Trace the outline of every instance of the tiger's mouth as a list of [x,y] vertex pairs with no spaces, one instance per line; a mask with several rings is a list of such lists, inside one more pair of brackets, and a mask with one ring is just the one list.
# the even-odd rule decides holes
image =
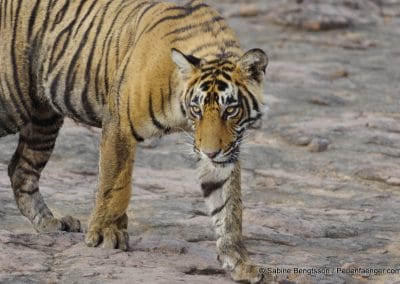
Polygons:
[[225,165],[232,164],[237,162],[239,158],[240,148],[239,149],[240,144],[235,141],[232,144],[228,149],[224,150],[220,150],[219,152],[213,153],[205,153],[198,148],[198,147],[194,145],[194,151],[196,154],[199,160],[207,161],[215,165],[223,166]]

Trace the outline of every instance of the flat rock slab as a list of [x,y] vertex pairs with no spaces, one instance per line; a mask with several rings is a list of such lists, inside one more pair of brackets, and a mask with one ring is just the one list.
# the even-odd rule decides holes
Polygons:
[[[270,57],[265,88],[265,96],[269,109],[262,122],[249,132],[242,150],[243,231],[246,245],[253,259],[266,268],[277,269],[278,280],[304,283],[400,283],[400,273],[367,273],[364,269],[400,269],[400,101],[399,97],[400,81],[400,0],[297,1],[265,0],[244,1],[224,0],[209,2],[221,11],[237,31],[245,48],[261,47]],[[189,139],[185,134],[175,134],[159,140],[151,141],[138,150],[134,171],[133,194],[128,213],[131,250],[125,252],[88,248],[83,244],[84,234],[37,234],[16,207],[7,173],[7,165],[16,147],[18,136],[8,136],[0,139],[0,283],[233,283],[222,270],[215,255],[215,235],[201,193]],[[66,119],[51,159],[41,177],[40,190],[55,216],[74,215],[86,226],[97,185],[98,150],[100,130],[86,127]],[[293,6],[301,11],[333,15],[340,14],[351,22],[351,26],[317,32],[273,24],[269,16],[276,12],[293,11]],[[364,273],[350,273],[359,267]],[[304,270],[295,274],[294,268]]]
[[365,0],[355,1],[341,1],[327,0],[323,1],[313,0],[299,0],[295,1],[282,1],[269,12],[269,17],[273,23],[305,30],[310,31],[322,31],[349,28],[355,25],[370,24],[376,24],[382,21],[380,17],[380,6],[374,1]]
[[58,234],[16,234],[2,230],[0,234],[0,283],[20,283],[24,281],[31,283],[131,283],[171,283],[181,281],[193,283],[232,283],[225,277],[225,272],[219,267],[214,250],[194,243],[155,236],[149,236],[144,239],[138,238],[131,240],[130,244],[131,248],[128,252],[91,248],[86,247],[83,243],[83,234],[72,233]]

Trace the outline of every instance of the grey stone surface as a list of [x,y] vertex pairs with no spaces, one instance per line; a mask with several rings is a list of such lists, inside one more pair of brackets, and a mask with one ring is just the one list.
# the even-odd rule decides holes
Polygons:
[[[270,57],[265,90],[269,111],[259,129],[251,130],[242,151],[243,168],[244,233],[248,249],[256,261],[270,268],[400,268],[400,17],[400,1],[392,0],[368,1],[296,1],[261,1],[224,0],[210,2],[226,15],[246,48],[259,47],[264,48]],[[0,141],[0,283],[232,283],[222,270],[216,260],[213,229],[200,193],[195,167],[185,135],[174,134],[140,148],[136,160],[129,226],[131,249],[127,252],[87,248],[83,243],[83,234],[36,234],[17,209],[6,173],[7,164],[16,146],[17,136],[4,137]],[[93,203],[93,195],[96,190],[99,130],[84,127],[67,120],[58,139],[56,150],[41,178],[41,191],[56,216],[71,215],[79,218],[85,226]],[[353,24],[346,28],[315,32],[275,24],[271,19],[272,14],[291,10],[293,5],[332,14],[341,12]],[[280,275],[280,279],[302,283],[400,283],[400,274],[364,275],[305,273],[294,275]],[[325,151],[310,153],[310,143],[322,138],[330,142]]]

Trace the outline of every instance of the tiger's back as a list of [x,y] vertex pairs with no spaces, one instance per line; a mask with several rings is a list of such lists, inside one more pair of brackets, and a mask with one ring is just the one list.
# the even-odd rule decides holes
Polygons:
[[[145,105],[151,92],[161,104],[161,98],[167,100],[170,96],[172,80],[171,74],[174,67],[170,57],[170,48],[176,48],[202,58],[209,58],[218,54],[231,53],[237,57],[241,56],[239,46],[235,36],[220,15],[200,1],[193,1],[184,6],[178,6],[172,3],[157,3],[148,1],[124,0],[52,1],[48,0],[28,1],[12,1],[2,0],[0,7],[0,35],[2,39],[0,53],[0,136],[17,132],[30,121],[35,108],[49,108],[56,113],[93,126],[101,126],[102,110],[108,99],[111,89],[128,76],[136,82],[135,87],[141,91],[134,95],[144,98],[138,98],[135,105]],[[125,64],[136,64],[137,74],[125,74],[121,69],[126,68]],[[155,112],[162,111],[160,104]]]
[[48,0],[28,1],[5,1],[1,2],[0,10],[1,19],[0,32],[1,38],[0,61],[1,70],[0,77],[0,100],[3,117],[0,115],[0,135],[16,132],[30,121],[35,108],[42,107],[51,109],[58,114],[67,116],[90,125],[101,126],[102,106],[107,103],[107,95],[111,87],[114,74],[126,52],[128,42],[127,38],[133,31],[127,30],[128,24],[147,3],[143,1],[98,1],[94,0],[84,1],[52,1]]

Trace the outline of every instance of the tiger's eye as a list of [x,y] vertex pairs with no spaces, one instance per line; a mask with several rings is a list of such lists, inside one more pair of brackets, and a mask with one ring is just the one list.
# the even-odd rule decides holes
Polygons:
[[236,107],[230,107],[226,108],[225,112],[228,114],[231,114],[235,112],[236,111]]
[[193,106],[191,107],[193,112],[197,114],[201,112],[201,109],[197,106]]

